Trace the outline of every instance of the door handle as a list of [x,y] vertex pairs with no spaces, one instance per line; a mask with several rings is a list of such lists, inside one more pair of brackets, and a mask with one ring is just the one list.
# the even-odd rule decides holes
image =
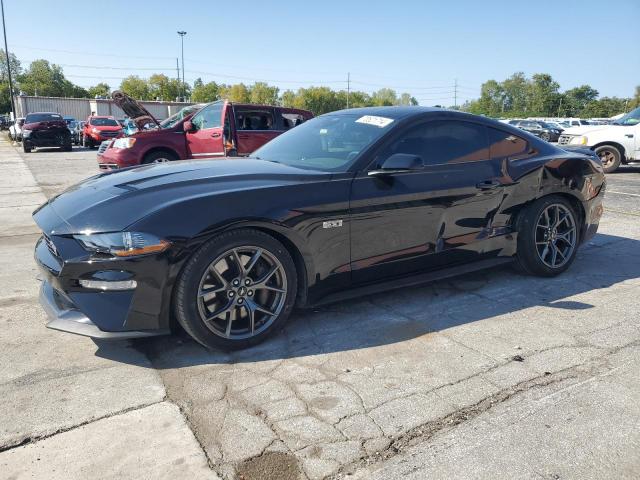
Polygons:
[[487,180],[476,184],[477,188],[481,190],[489,190],[497,188],[503,185],[499,182],[495,180]]
[[238,138],[242,139],[246,139],[250,138],[250,136],[245,134],[242,134],[238,135]]
[[632,134],[625,134],[625,137],[632,138],[635,136]]
[[214,138],[218,138],[222,135],[221,134],[220,132],[216,132],[212,133],[211,137]]

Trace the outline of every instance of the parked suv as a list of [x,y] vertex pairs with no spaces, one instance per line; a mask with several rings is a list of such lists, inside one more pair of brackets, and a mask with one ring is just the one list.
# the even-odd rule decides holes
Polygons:
[[532,120],[514,120],[509,122],[509,123],[538,137],[548,142],[557,142],[562,130],[542,121]]
[[[151,163],[194,158],[208,158],[226,156],[247,156],[273,138],[313,117],[313,113],[302,110],[262,105],[236,104],[221,100],[202,106],[194,106],[184,109],[160,123],[142,106],[121,92],[114,92],[113,97],[117,105],[143,130],[128,137],[116,139],[98,159],[99,166],[103,169],[121,168],[146,163]],[[148,129],[150,120],[156,122],[156,128]]]
[[559,139],[559,144],[564,147],[586,147],[596,152],[602,161],[605,173],[612,173],[622,164],[634,162],[640,162],[640,106],[609,125],[595,125],[569,128],[563,132]]
[[123,131],[121,126],[113,116],[89,116],[83,128],[82,139],[83,137],[83,146],[90,148],[94,148],[101,144],[104,141],[119,137],[123,135]]
[[22,130],[22,137],[23,151],[28,154],[35,147],[59,147],[66,151],[71,151],[72,147],[71,136],[66,122],[60,114],[49,112],[27,113]]

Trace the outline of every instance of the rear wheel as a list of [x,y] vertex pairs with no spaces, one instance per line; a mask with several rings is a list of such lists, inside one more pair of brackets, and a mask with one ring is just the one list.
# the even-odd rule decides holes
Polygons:
[[622,157],[621,153],[618,148],[611,145],[604,145],[595,149],[596,154],[598,155],[601,160],[603,167],[605,173],[611,173],[617,170],[620,165]]
[[519,265],[526,273],[542,276],[554,276],[565,271],[574,260],[578,246],[580,226],[579,218],[570,202],[560,196],[551,195],[538,200],[532,204],[522,213],[518,223],[518,245],[517,257]]
[[547,132],[542,132],[540,136],[541,139],[545,141],[549,142],[551,137],[549,133]]
[[163,163],[177,160],[176,156],[170,152],[162,151],[157,151],[148,154],[145,156],[142,163],[146,164],[155,163]]
[[294,262],[286,248],[274,238],[264,233],[248,229],[242,229],[221,234],[200,248],[187,263],[177,283],[174,299],[175,311],[178,321],[193,338],[208,348],[239,349],[261,342],[285,323],[294,305],[297,292],[297,277]]
[[89,137],[85,135],[83,135],[82,142],[83,147],[88,148],[94,148],[94,144],[92,139]]

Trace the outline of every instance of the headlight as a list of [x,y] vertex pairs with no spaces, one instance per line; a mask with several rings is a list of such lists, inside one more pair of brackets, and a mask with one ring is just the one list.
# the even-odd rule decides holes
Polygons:
[[26,138],[30,136],[31,132],[31,130],[23,129],[22,132],[21,131],[23,137]]
[[588,144],[588,140],[586,136],[582,136],[578,135],[573,137],[569,139],[569,144],[574,145],[586,145]]
[[123,138],[119,138],[115,140],[112,146],[113,148],[126,149],[131,148],[134,144],[136,140],[135,138],[129,137],[125,137]]
[[91,132],[95,134],[100,134],[100,130],[94,127],[94,128],[91,129]]
[[93,252],[106,253],[119,257],[128,257],[162,252],[168,248],[172,243],[158,238],[153,235],[139,232],[119,232],[117,233],[89,234],[74,235],[74,238],[80,242],[85,249]]

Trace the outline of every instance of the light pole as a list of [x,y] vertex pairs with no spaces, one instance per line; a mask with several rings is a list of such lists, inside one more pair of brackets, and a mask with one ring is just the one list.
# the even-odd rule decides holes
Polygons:
[[8,77],[9,87],[9,91],[11,106],[14,119],[15,121],[17,113],[15,108],[15,104],[13,94],[13,86],[12,81],[10,60],[7,43],[6,27],[5,22],[4,9],[3,0],[0,0],[0,4],[2,15],[2,20],[4,39],[5,51],[7,66]]
[[182,65],[182,100],[184,103],[186,94],[185,81],[184,60],[184,36],[188,33],[185,31],[177,31],[178,35],[180,35],[181,39],[181,43]]

